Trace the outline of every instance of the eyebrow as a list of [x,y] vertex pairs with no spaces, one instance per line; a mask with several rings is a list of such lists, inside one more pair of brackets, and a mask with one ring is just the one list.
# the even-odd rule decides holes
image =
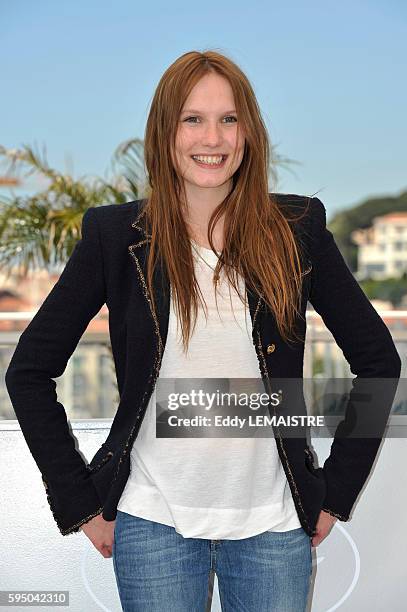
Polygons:
[[[205,112],[194,109],[185,109],[180,112],[185,113],[192,113],[205,114],[203,113]],[[219,114],[223,114],[236,113],[236,110],[228,110]]]

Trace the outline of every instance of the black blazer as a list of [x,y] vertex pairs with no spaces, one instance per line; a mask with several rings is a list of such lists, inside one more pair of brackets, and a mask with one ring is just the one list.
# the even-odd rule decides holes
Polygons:
[[[59,279],[21,336],[6,373],[6,385],[23,434],[40,471],[54,518],[62,535],[79,531],[82,524],[101,512],[106,520],[115,520],[119,500],[130,472],[130,450],[137,435],[159,372],[167,335],[169,314],[168,279],[165,270],[159,269],[154,280],[154,290],[158,304],[157,317],[153,314],[146,284],[146,254],[151,237],[138,218],[142,199],[119,205],[107,205],[88,209],[83,217],[82,236]],[[302,317],[298,317],[298,331],[305,332],[305,311],[308,300],[322,317],[357,377],[390,378],[399,379],[401,362],[389,331],[351,273],[326,226],[326,210],[319,199],[293,195],[274,194],[281,209],[306,213],[295,229],[307,264],[303,286]],[[96,315],[105,302],[109,310],[109,328],[120,399],[108,437],[88,465],[84,461],[70,432],[64,408],[57,398],[53,378],[61,376],[90,320]],[[380,439],[349,439],[335,436],[330,453],[322,468],[316,468],[306,438],[285,438],[277,427],[275,438],[280,458],[286,474],[301,525],[310,536],[314,534],[317,518],[322,508],[343,521],[348,520],[351,509],[368,476],[380,444]],[[280,378],[301,378],[303,373],[304,342],[289,345],[281,339],[274,317],[260,297],[246,288],[253,328],[252,336],[259,363],[259,372],[264,381]],[[395,394],[390,394],[382,406],[383,410],[390,410]]]

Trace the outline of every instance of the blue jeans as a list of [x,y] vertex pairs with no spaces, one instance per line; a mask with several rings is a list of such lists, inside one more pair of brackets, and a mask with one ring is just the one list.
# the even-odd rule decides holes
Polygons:
[[306,608],[312,569],[311,540],[302,527],[284,532],[265,532],[255,536],[238,540],[214,540],[182,537],[173,527],[118,511],[116,519],[112,554],[114,570],[123,612],[205,612],[208,593],[208,582],[211,569],[217,576],[222,612],[303,612]]

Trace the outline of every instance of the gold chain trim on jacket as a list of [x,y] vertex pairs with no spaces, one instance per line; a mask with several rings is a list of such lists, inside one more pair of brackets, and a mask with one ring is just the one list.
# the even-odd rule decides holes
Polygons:
[[58,523],[58,526],[62,535],[67,535],[74,532],[80,532],[79,527],[93,518],[99,514],[103,511],[103,506],[102,506],[95,512],[85,518],[81,519],[79,522],[72,526],[67,529],[61,529],[60,525]]
[[90,473],[92,473],[96,471],[105,463],[109,460],[110,460],[113,455],[113,451],[109,451],[106,456],[104,456],[102,460],[96,465],[92,467],[89,465],[87,465],[87,467]]
[[321,508],[321,510],[322,510],[343,521],[348,521],[348,518],[345,517],[329,509],[325,508]]
[[47,482],[42,478],[43,483],[45,488],[48,503],[52,513],[54,519],[62,535],[67,535],[74,532],[79,532],[79,527],[102,512],[103,510],[103,506],[96,511],[90,515],[82,519],[71,527],[64,529],[60,523],[59,518],[56,514],[54,504],[49,491],[49,486]]
[[132,224],[132,228],[133,227],[137,229],[142,233],[150,240],[151,240],[152,236],[149,234],[147,232],[142,226],[138,225],[139,220],[143,213],[143,211],[141,211],[138,215],[136,219]]
[[[150,385],[151,381],[153,390],[158,376],[163,353],[163,344],[159,327],[159,323],[153,308],[146,281],[138,259],[134,253],[133,249],[150,241],[146,239],[136,244],[129,246],[129,251],[135,262],[142,287],[144,295],[148,303],[154,323],[154,331],[157,337],[157,350],[154,361],[153,370],[150,372],[145,391],[142,398],[139,413],[136,417],[136,421],[131,430],[122,453],[120,457],[112,483],[116,480],[122,463],[128,452],[133,435],[135,429],[141,416],[140,412],[142,411],[145,398],[150,390]],[[137,227],[134,222],[133,226]]]
[[[286,464],[288,472],[289,479],[292,484],[294,491],[294,496],[302,513],[304,521],[310,531],[311,529],[300,498],[299,492],[296,485],[288,460],[286,453],[284,448],[283,441],[278,425],[274,427],[277,429],[278,437],[275,442],[278,442],[283,454]],[[257,347],[260,353],[262,361],[261,363],[263,374],[269,383],[270,376],[267,369],[265,357],[263,352],[260,331],[257,331],[257,335],[258,339]],[[276,409],[274,405],[274,416],[276,416]]]

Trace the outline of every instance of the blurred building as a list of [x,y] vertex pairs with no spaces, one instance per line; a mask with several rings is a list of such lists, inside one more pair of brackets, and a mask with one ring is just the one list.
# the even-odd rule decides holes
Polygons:
[[355,276],[359,281],[369,277],[373,279],[382,280],[388,278],[401,276],[407,269],[407,212],[393,212],[388,214],[374,217],[372,226],[366,229],[358,229],[351,233],[352,239],[358,246],[358,267]]

